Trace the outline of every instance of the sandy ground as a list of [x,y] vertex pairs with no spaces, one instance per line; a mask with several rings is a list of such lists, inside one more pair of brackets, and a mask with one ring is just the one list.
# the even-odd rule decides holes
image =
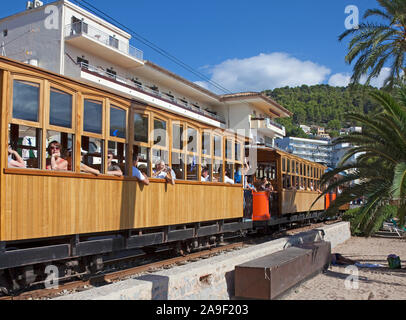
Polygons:
[[[368,238],[353,237],[344,243],[332,249],[332,253],[340,253],[345,257],[364,263],[380,264],[385,266],[380,268],[359,268],[350,270],[344,266],[332,266],[324,273],[318,275],[304,282],[281,297],[281,300],[402,300],[406,299],[406,239]],[[390,254],[395,254],[399,256],[402,262],[402,269],[389,269],[386,257]],[[356,279],[358,275],[358,281],[352,281],[351,277]]]

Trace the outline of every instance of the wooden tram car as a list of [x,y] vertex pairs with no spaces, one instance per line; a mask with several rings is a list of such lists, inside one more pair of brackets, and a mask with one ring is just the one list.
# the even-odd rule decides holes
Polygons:
[[[305,214],[318,194],[314,191],[288,190],[293,183],[317,186],[324,167],[280,151],[258,148],[258,176],[271,174],[278,196],[271,201],[271,211],[266,220],[258,218],[255,211],[244,209],[244,185],[223,183],[226,169],[233,172],[243,164],[246,138],[197,122],[42,69],[0,57],[0,93],[1,97],[0,150],[0,287],[9,287],[11,279],[14,290],[44,276],[44,265],[57,264],[61,274],[83,272],[83,268],[98,270],[102,265],[102,255],[137,248],[151,249],[160,244],[174,244],[186,251],[221,241],[224,234],[252,230],[256,223],[276,224],[299,219],[298,213]],[[156,160],[163,159],[176,173],[176,182],[173,186],[162,179],[149,178],[147,187],[131,176],[134,155],[140,155],[139,168],[150,178]],[[46,171],[48,143],[54,139],[60,142],[70,161],[69,171]],[[8,168],[8,145],[25,158],[26,168]],[[124,176],[118,177],[107,174],[107,150],[112,150]],[[200,182],[200,173],[203,166],[209,168],[209,175],[217,181]],[[82,161],[100,172],[98,176],[81,172]],[[313,209],[319,213],[325,209],[325,203],[320,200]]]

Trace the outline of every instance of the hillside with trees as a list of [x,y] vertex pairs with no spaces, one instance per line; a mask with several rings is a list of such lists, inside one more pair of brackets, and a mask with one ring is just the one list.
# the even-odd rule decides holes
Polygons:
[[344,118],[347,112],[360,112],[368,114],[376,109],[377,105],[367,93],[377,89],[368,86],[358,85],[351,88],[347,87],[335,87],[328,85],[316,85],[312,86],[302,85],[302,86],[293,88],[289,87],[277,88],[273,90],[266,90],[264,93],[293,113],[293,117],[282,119],[276,119],[280,124],[284,125],[288,136],[292,136],[307,137],[299,126],[301,124],[310,125],[318,125],[326,128],[332,136],[338,135],[339,129],[356,125],[356,123],[348,121]]

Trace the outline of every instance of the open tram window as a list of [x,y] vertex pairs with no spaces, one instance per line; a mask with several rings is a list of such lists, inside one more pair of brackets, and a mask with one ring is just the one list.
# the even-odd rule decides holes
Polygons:
[[212,181],[212,163],[210,158],[202,157],[201,170],[201,181],[206,182]]
[[[101,173],[104,173],[104,156],[103,158],[104,152],[104,140],[86,136],[82,136],[81,142],[81,146],[82,150],[81,149],[82,158],[81,163],[93,169],[97,170]],[[81,170],[86,171],[87,170]]]
[[198,173],[199,157],[195,155],[187,155],[187,180],[198,180]]
[[[149,148],[136,145],[134,146],[133,147],[133,158],[136,160],[138,156],[138,161],[137,168],[143,173],[149,177],[150,175],[150,165],[151,163],[149,157]],[[133,175],[135,174],[130,173]]]
[[223,180],[223,161],[221,160],[214,160],[213,165],[213,182],[222,182]]
[[181,180],[185,179],[185,155],[182,153],[172,152],[171,163],[171,167],[175,173],[176,177],[176,179],[180,179]]
[[[10,124],[9,137],[9,149],[17,152],[17,154],[9,151],[8,164],[9,167],[21,167],[36,169],[41,169],[41,148],[42,130],[38,128],[29,127],[24,125]],[[15,166],[13,161],[20,161],[21,166],[19,166],[16,162]],[[21,161],[21,159],[24,163],[24,166]]]
[[[61,132],[50,130],[48,130],[46,140],[46,170],[68,171],[72,171],[74,154],[73,149],[74,135],[70,133]],[[54,160],[51,159],[54,158]]]
[[[126,175],[126,163],[125,144],[120,142],[112,141],[108,141],[108,142],[107,174],[113,174],[119,176],[120,176],[119,172],[121,171],[122,175]],[[118,166],[120,170],[117,170],[116,166]]]
[[156,163],[159,161],[164,161],[167,166],[168,164],[168,152],[164,150],[160,149],[152,149],[152,168],[154,171]]
[[[225,165],[225,176],[229,177],[228,178],[233,180],[234,182],[234,176],[233,178],[234,170],[234,163],[230,162],[226,162]],[[225,178],[225,182],[228,182],[226,181],[227,179]]]

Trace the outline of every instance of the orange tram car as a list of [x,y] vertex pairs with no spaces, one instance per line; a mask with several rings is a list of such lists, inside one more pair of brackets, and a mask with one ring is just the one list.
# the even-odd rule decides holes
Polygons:
[[[47,276],[46,267],[51,264],[57,267],[60,277],[97,271],[103,267],[103,258],[109,255],[142,249],[147,252],[161,245],[171,245],[186,252],[216,244],[229,234],[249,232],[267,226],[320,217],[326,206],[325,198],[318,201],[309,215],[307,211],[318,195],[319,180],[326,167],[280,151],[267,148],[246,149],[246,138],[139,102],[36,67],[0,57],[1,118],[0,131],[0,287],[5,293],[23,288]],[[269,197],[260,192],[254,193],[244,189],[241,183],[225,184],[225,171],[234,172],[243,167],[244,151],[257,153],[257,177],[268,176],[276,191]],[[50,145],[53,140],[58,141],[69,166],[65,171],[47,170],[51,164],[49,159]],[[163,160],[174,170],[176,182],[173,186],[164,179],[151,178],[157,158]],[[108,174],[108,150],[113,151],[114,161],[124,174],[120,177]],[[149,178],[149,185],[145,185],[130,175],[136,157],[139,170]],[[202,167],[208,168],[211,181],[201,182],[200,176]],[[10,163],[17,162],[24,157],[24,168],[10,167]],[[84,166],[95,171],[99,174],[84,173]]]

